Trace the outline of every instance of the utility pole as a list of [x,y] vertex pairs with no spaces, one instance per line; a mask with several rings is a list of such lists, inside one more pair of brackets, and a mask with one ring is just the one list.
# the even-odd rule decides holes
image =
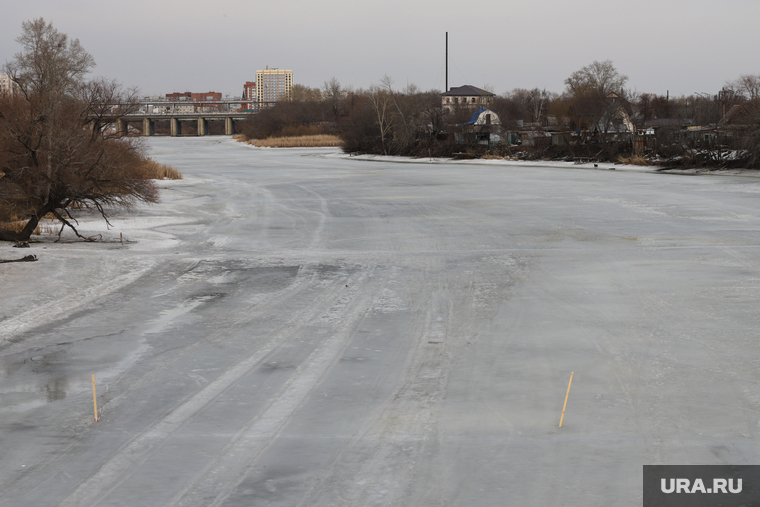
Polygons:
[[445,86],[444,93],[449,91],[448,86],[448,32],[446,32],[445,45]]

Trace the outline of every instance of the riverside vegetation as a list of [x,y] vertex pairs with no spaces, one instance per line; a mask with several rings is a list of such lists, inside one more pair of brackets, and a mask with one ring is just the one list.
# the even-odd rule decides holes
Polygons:
[[[489,147],[455,143],[456,133],[465,133],[474,110],[460,107],[445,115],[441,107],[441,91],[435,90],[424,91],[411,84],[400,90],[394,87],[392,79],[385,75],[378,84],[365,89],[344,88],[334,77],[320,89],[295,85],[292,101],[278,103],[250,117],[242,126],[242,138],[257,145],[288,146],[286,139],[318,134],[338,136],[345,152],[421,157],[484,156],[504,158],[571,160],[580,158],[642,165],[663,164],[674,167],[735,167],[760,168],[760,75],[745,75],[727,82],[719,93],[713,96],[696,95],[675,97],[636,92],[626,88],[628,77],[617,70],[610,60],[590,64],[571,74],[565,81],[565,90],[560,94],[541,89],[517,89],[494,97],[490,108],[501,118],[501,125],[492,127],[505,143]],[[620,131],[621,109],[628,116],[646,142],[635,151],[631,137]],[[554,144],[551,134],[562,134],[566,141]]]
[[40,221],[47,216],[63,228],[70,228],[79,238],[86,239],[76,228],[76,214],[92,209],[107,222],[114,209],[129,209],[138,202],[157,203],[158,195],[155,179],[182,178],[176,169],[149,160],[141,140],[124,136],[114,128],[116,120],[137,109],[136,90],[123,88],[118,83],[104,79],[85,79],[96,63],[75,38],[71,39],[40,18],[22,24],[22,33],[16,40],[22,48],[1,72],[11,77],[14,90],[0,96],[0,241],[27,241],[33,234],[41,232]]

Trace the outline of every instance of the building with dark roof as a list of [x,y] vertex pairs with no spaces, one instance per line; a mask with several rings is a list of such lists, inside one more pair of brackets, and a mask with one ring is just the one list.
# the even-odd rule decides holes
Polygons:
[[457,107],[463,107],[477,109],[488,107],[492,104],[495,94],[471,85],[465,85],[460,87],[453,87],[448,91],[441,94],[442,102],[442,107],[445,112],[450,112]]

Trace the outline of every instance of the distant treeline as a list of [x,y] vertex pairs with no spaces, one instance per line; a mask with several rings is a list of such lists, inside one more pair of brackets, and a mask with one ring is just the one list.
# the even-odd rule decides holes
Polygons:
[[[618,72],[611,61],[595,62],[569,75],[565,81],[566,89],[560,94],[541,89],[517,89],[494,97],[489,107],[500,118],[500,124],[490,128],[500,141],[487,146],[463,142],[464,136],[456,136],[470,128],[464,125],[473,113],[473,109],[460,106],[444,114],[439,90],[422,91],[412,84],[398,90],[387,76],[368,89],[344,88],[334,77],[320,89],[294,85],[292,101],[279,103],[252,116],[241,128],[242,135],[254,139],[273,137],[330,134],[341,136],[344,151],[421,157],[462,155],[477,156],[485,154],[531,158],[569,159],[587,157],[604,161],[631,160],[689,166],[760,166],[760,75],[745,75],[726,83],[718,93],[673,97],[632,91],[626,88],[628,77]],[[634,125],[638,135],[634,136],[624,125]]]

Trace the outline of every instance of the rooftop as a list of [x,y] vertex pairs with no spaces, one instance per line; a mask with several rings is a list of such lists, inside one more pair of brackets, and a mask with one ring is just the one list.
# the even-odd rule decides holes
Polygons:
[[471,85],[466,85],[458,87],[451,87],[448,91],[443,93],[442,96],[495,96],[495,94],[485,90],[476,87]]

